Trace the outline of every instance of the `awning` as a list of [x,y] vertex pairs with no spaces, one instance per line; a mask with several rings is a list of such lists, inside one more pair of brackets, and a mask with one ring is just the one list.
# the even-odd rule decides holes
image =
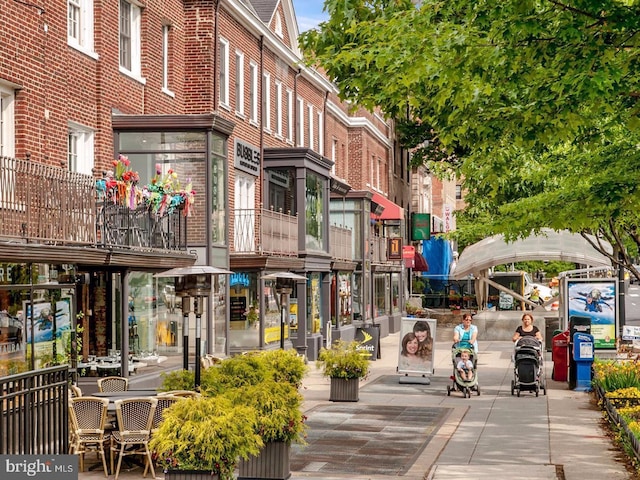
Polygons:
[[418,271],[425,272],[429,271],[429,267],[427,262],[423,255],[417,251],[415,252],[414,261],[415,265],[413,269],[414,271]]
[[384,208],[383,212],[379,215],[371,214],[371,217],[377,220],[400,220],[404,218],[404,209],[381,195],[373,192],[372,201]]

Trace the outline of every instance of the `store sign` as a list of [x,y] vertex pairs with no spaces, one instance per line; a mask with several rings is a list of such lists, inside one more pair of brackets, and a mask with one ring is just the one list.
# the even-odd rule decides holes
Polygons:
[[268,178],[270,183],[280,186],[286,189],[288,189],[290,185],[289,171],[285,170],[278,170],[268,169]]
[[403,251],[402,250],[402,238],[388,238],[388,242],[387,255],[388,260],[401,260]]
[[411,241],[430,240],[431,232],[431,215],[428,213],[413,213],[411,216]]
[[0,477],[4,480],[30,480],[34,479],[51,480],[67,480],[78,479],[78,455],[69,455],[57,454],[55,455],[0,455]]
[[452,210],[450,205],[444,205],[443,209],[444,225],[444,232],[447,233],[451,231],[452,231],[453,227],[452,222],[453,222],[452,215]]
[[245,172],[254,176],[259,176],[260,168],[260,150],[256,147],[253,146],[238,139],[235,139],[234,148],[234,165],[236,169]]

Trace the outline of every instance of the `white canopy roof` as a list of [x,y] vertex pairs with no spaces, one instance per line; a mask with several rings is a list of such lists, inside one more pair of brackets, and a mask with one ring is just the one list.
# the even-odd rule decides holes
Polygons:
[[[482,271],[498,265],[521,261],[542,260],[552,260],[572,262],[593,267],[611,266],[610,260],[591,246],[581,235],[563,231],[557,232],[550,229],[545,229],[538,235],[532,235],[527,238],[508,243],[504,239],[503,235],[492,236],[465,248],[461,254],[450,276],[455,279],[465,279],[471,274],[479,276]],[[606,251],[612,252],[611,244],[603,241]]]

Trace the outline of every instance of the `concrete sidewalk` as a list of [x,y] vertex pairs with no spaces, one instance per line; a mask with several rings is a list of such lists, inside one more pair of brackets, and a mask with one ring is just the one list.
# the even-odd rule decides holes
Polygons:
[[[512,343],[507,341],[486,341],[481,343],[477,374],[482,395],[472,394],[471,398],[464,398],[460,392],[453,392],[449,397],[446,390],[452,370],[450,342],[437,342],[434,357],[435,372],[429,385],[398,383],[401,376],[396,373],[398,353],[398,334],[392,334],[381,340],[381,359],[372,362],[369,378],[361,383],[360,398],[357,407],[371,406],[371,410],[386,406],[442,407],[450,413],[429,437],[428,442],[402,474],[392,476],[409,480],[496,479],[530,479],[585,480],[599,478],[618,480],[634,478],[616,458],[613,446],[600,427],[602,415],[593,402],[591,394],[567,390],[567,384],[550,380],[552,364],[546,361],[547,395],[523,392],[520,397],[510,395],[513,376]],[[329,401],[329,381],[310,363],[310,371],[303,384],[304,406],[308,416],[316,422],[325,420],[314,412],[335,404]],[[360,475],[353,471],[337,472],[329,475],[314,471],[315,467],[292,473],[292,480],[386,480],[393,475]],[[120,479],[141,478],[142,470],[136,469],[120,473]],[[97,469],[89,473],[80,473],[80,479],[104,478],[103,470]],[[368,457],[374,466],[377,457],[373,454]],[[393,446],[391,435],[388,445]]]

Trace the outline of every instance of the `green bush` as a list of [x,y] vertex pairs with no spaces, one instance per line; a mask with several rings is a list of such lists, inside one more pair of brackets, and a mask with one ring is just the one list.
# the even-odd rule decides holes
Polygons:
[[162,382],[161,391],[179,390],[195,390],[195,372],[188,370],[175,370],[168,372],[162,372],[161,374]]
[[149,445],[158,463],[164,470],[192,470],[207,471],[219,476],[220,480],[230,480],[234,478],[233,473],[239,458],[247,459],[258,454],[263,445],[261,438],[256,434],[257,414],[255,409],[248,406],[233,404],[229,399],[222,397],[201,397],[178,401],[163,413],[163,420],[158,429],[153,435]]
[[322,369],[323,375],[332,378],[343,378],[347,379],[354,378],[363,378],[367,376],[369,372],[369,352],[361,352],[359,349],[360,342],[354,341],[349,343],[339,340],[332,345],[329,349],[324,348],[320,351],[316,365]]
[[278,382],[271,379],[255,385],[247,385],[227,391],[224,396],[230,399],[236,405],[244,405],[254,408],[257,412],[256,433],[260,435],[264,442],[284,442],[289,443],[296,442],[303,443],[306,427],[304,423],[306,419],[302,412],[303,398],[296,387],[286,382]]
[[305,363],[304,359],[294,350],[285,350],[280,349],[261,352],[260,356],[267,366],[273,370],[273,378],[278,382],[287,382],[297,388],[301,386],[302,381],[308,370],[308,366]]

